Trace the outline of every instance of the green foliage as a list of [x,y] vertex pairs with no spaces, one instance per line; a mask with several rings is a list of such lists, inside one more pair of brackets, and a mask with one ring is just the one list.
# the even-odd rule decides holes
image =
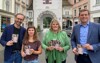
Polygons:
[[50,23],[52,19],[51,17],[45,17],[43,20],[43,27],[45,28],[49,28]]
[[41,30],[39,24],[37,27],[37,32],[40,32]]

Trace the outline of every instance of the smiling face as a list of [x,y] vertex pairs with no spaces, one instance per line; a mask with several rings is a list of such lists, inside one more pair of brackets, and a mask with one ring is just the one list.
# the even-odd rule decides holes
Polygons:
[[80,11],[79,18],[82,24],[85,24],[89,21],[90,15],[88,11],[82,11],[81,13]]
[[28,30],[28,34],[30,37],[34,36],[35,31],[34,28],[29,28]]
[[59,29],[59,24],[57,22],[53,22],[51,26],[53,31],[58,31]]
[[38,40],[37,36],[37,32],[35,27],[33,26],[29,26],[26,31],[25,34],[24,39],[23,40],[24,44],[28,44],[29,39],[33,40],[31,39],[35,40]]
[[20,26],[24,20],[24,16],[22,15],[17,15],[15,18],[15,24],[18,26]]

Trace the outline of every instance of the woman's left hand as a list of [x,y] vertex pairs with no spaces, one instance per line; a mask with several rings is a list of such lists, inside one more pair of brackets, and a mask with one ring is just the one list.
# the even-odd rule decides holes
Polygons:
[[62,47],[58,47],[55,49],[60,51],[60,52],[64,50]]
[[30,55],[34,53],[34,49],[30,49]]

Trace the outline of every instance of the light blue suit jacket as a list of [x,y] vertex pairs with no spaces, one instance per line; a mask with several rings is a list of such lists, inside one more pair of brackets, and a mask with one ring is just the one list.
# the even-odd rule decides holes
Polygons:
[[[92,62],[93,63],[100,63],[100,25],[98,24],[89,22],[89,30],[88,28],[89,31],[88,32],[87,43],[91,44],[93,46],[93,50],[91,51],[92,50],[88,50],[88,53],[90,58]],[[72,34],[71,39],[72,48],[75,48],[77,44],[80,44],[80,24],[79,24],[75,26],[74,26]],[[84,31],[84,33],[85,33],[85,32]],[[77,59],[77,56],[76,57]]]

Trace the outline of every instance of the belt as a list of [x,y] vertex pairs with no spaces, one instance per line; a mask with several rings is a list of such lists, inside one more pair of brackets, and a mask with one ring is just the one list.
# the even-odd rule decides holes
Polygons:
[[90,56],[87,54],[80,54],[78,55],[85,56]]
[[82,54],[85,56],[90,56],[87,54]]
[[16,53],[20,53],[20,50],[14,50],[13,49],[12,54]]

